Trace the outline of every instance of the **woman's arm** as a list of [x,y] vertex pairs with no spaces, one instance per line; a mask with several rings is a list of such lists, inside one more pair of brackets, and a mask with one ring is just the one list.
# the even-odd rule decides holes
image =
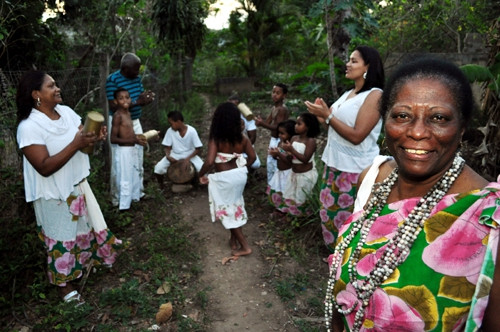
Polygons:
[[[79,130],[72,141],[62,150],[56,154],[51,156],[49,154],[46,145],[30,145],[22,148],[23,153],[32,166],[43,176],[47,177],[58,171],[60,169],[66,164],[77,151],[90,145],[93,145],[98,138],[93,132],[85,133],[82,132],[83,126],[80,125]],[[101,133],[100,138],[102,135],[102,128]]]
[[[358,145],[367,137],[380,119],[380,115],[378,111],[378,105],[382,92],[378,90],[371,91],[360,108],[356,118],[355,125],[351,127],[335,117],[330,118],[330,120],[327,124],[332,127],[335,131],[345,139],[353,144]],[[325,116],[325,110],[326,104],[322,99],[320,105],[306,102],[306,105],[311,113],[326,119],[329,115]]]

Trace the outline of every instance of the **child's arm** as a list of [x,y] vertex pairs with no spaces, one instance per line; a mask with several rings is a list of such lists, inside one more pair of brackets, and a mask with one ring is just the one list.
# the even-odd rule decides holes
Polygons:
[[263,127],[272,131],[277,131],[278,125],[279,123],[288,119],[288,112],[286,108],[282,105],[276,108],[278,109],[277,114],[275,119],[271,119],[272,113],[269,115],[265,122],[263,121],[258,122],[259,117],[256,121],[256,125],[260,125],[258,123]]
[[304,152],[303,154],[299,153],[293,148],[292,143],[292,142],[296,141],[296,137],[294,136],[291,141],[290,143],[284,143],[283,145],[283,149],[288,152],[302,162],[302,163],[307,164],[316,150],[316,142],[314,138],[307,138],[307,140],[305,143],[306,147]]
[[121,126],[121,117],[119,114],[115,113],[112,118],[112,127],[110,135],[110,140],[112,144],[119,144],[119,137],[118,139],[120,124]]
[[217,152],[217,146],[215,141],[214,140],[210,140],[208,144],[208,148],[207,155],[205,159],[204,163],[198,174],[200,179],[200,183],[205,184],[209,182],[205,179],[202,179],[206,173],[210,171],[214,166],[215,164],[215,160]]
[[256,154],[251,142],[247,137],[244,137],[245,145],[245,152],[247,156],[247,166],[249,169],[254,162],[255,162],[256,158]]

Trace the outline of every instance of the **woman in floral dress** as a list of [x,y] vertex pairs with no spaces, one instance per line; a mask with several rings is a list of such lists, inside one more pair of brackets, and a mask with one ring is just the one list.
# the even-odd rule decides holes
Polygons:
[[[385,121],[386,142],[393,158],[375,167],[376,175],[370,196],[360,211],[354,213],[341,227],[335,251],[330,257],[331,266],[325,301],[326,322],[328,331],[470,331],[500,331],[500,317],[497,312],[500,299],[500,271],[497,265],[499,227],[500,221],[500,182],[489,183],[468,166],[460,156],[459,147],[466,125],[470,120],[474,104],[470,85],[458,67],[448,62],[431,58],[424,58],[402,66],[388,82],[381,100],[380,112]],[[362,172],[362,181],[369,181]]]
[[360,172],[370,165],[372,161],[379,153],[379,148],[377,144],[382,125],[382,121],[377,107],[384,84],[384,72],[382,62],[379,54],[375,49],[365,46],[359,46],[353,51],[347,64],[345,77],[354,81],[354,88],[346,92],[329,108],[323,100],[318,97],[314,103],[307,101],[305,103],[309,111],[315,115],[328,126],[328,140],[322,155],[322,160],[325,165],[321,179],[320,196],[321,209],[320,214],[323,237],[328,248],[332,253],[339,229],[353,211],[358,179]]
[[83,276],[83,268],[89,268],[95,264],[104,264],[111,267],[116,257],[116,246],[122,243],[108,229],[98,204],[86,180],[90,167],[88,156],[79,150],[106,138],[106,130],[104,126],[98,138],[94,133],[82,133],[81,118],[70,108],[61,104],[61,91],[52,77],[41,71],[29,71],[22,77],[18,86],[16,100],[18,110],[17,115],[18,121],[17,142],[23,153],[23,170],[26,200],[33,203],[39,236],[46,246],[48,255],[48,275],[50,283],[59,286],[60,294],[65,301],[83,302],[79,293],[75,290],[72,282]]

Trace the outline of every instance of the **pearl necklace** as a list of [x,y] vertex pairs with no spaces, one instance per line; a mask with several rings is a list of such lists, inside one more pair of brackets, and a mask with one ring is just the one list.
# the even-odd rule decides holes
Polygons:
[[[356,272],[356,265],[359,261],[362,249],[372,225],[379,216],[398,177],[398,170],[397,166],[382,183],[375,183],[372,189],[372,197],[362,215],[358,220],[352,222],[351,230],[335,248],[327,286],[325,301],[325,315],[327,331],[330,331],[330,326],[333,314],[333,305],[340,314],[348,315],[358,308],[351,331],[359,331],[363,323],[365,310],[373,293],[394,271],[408,256],[412,245],[434,206],[442,199],[463,169],[465,162],[457,153],[450,168],[443,175],[439,180],[421,199],[398,228],[396,235],[389,240],[383,253],[368,276],[364,279],[357,279]],[[337,303],[333,294],[336,283],[337,272],[341,267],[345,252],[354,238],[359,233],[360,238],[348,262],[348,271],[350,282],[354,288],[358,299],[350,308],[342,309]]]

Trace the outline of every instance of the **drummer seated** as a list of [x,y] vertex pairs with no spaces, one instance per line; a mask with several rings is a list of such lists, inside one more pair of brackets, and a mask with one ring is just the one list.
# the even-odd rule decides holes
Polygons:
[[182,113],[178,111],[172,111],[167,114],[167,117],[170,125],[161,144],[165,146],[165,156],[154,166],[154,172],[158,180],[161,189],[164,189],[164,176],[167,172],[170,165],[176,163],[184,163],[184,167],[180,167],[188,172],[190,169],[190,163],[193,165],[197,172],[200,170],[203,164],[203,160],[198,156],[201,151],[202,143],[195,128],[189,125],[184,123],[184,119]]

